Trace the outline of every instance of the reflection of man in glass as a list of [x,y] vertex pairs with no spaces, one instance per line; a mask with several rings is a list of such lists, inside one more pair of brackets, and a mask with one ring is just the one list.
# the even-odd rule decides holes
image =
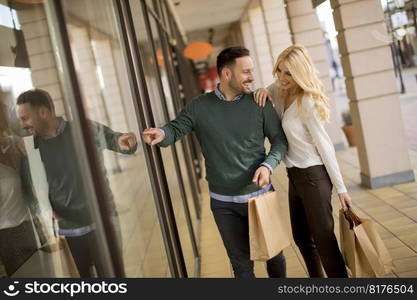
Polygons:
[[[88,207],[82,171],[78,165],[77,152],[72,133],[73,123],[56,116],[53,102],[50,96],[45,90],[35,89],[22,93],[17,100],[19,118],[24,129],[34,136],[34,146],[39,149],[44,166],[49,187],[49,197],[51,205],[59,225],[59,234],[65,236],[77,265],[81,277],[93,276],[89,269],[97,256],[94,252],[97,247],[94,232],[94,225],[91,218]],[[118,133],[101,124],[91,121],[90,126],[98,150],[107,149],[126,154],[135,153],[137,146],[136,136],[132,133]],[[115,206],[110,188],[106,179],[105,188],[110,201],[107,205],[110,209],[109,214],[120,237],[120,229]],[[97,153],[104,173],[104,166],[101,152]],[[100,275],[99,265],[95,263],[96,271]]]

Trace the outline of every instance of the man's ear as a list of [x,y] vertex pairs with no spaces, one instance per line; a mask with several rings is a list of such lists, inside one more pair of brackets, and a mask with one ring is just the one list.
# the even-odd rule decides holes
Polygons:
[[38,113],[40,117],[45,118],[46,118],[49,113],[50,113],[49,109],[43,106],[42,106],[38,108]]
[[231,76],[231,71],[228,67],[224,67],[222,71],[223,76],[226,80],[230,80]]

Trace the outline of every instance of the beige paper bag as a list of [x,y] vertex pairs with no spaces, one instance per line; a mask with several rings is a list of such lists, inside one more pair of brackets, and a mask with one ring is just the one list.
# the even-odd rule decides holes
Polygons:
[[250,251],[250,259],[253,260],[266,261],[276,256],[286,247],[290,245],[290,240],[286,229],[283,225],[281,218],[278,198],[276,192],[270,192],[256,197],[249,200],[248,206]]
[[65,237],[61,236],[52,237],[47,245],[41,248],[42,251],[47,252],[51,256],[53,267],[54,273],[54,277],[60,278],[63,277],[77,278],[80,277],[77,267],[73,258],[72,254]]
[[340,239],[342,254],[345,260],[346,265],[351,273],[351,277],[381,277],[389,273],[393,270],[393,264],[392,259],[387,249],[370,219],[365,218],[361,218],[356,215],[350,210],[346,212],[340,209],[339,213],[340,235]]

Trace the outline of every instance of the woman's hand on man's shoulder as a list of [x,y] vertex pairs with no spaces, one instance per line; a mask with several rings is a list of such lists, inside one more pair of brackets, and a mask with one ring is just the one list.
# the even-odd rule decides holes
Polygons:
[[260,89],[256,89],[253,94],[255,102],[259,105],[257,106],[265,107],[266,104],[268,100],[272,102],[272,98],[271,94],[268,89],[264,88],[258,88]]

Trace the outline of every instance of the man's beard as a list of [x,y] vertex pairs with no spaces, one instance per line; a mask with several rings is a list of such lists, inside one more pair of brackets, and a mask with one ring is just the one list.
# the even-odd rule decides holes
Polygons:
[[247,81],[242,83],[245,85],[248,84],[247,90],[246,91],[243,87],[244,90],[244,93],[248,93],[248,94],[253,92],[252,87],[252,85],[251,87],[253,81]]
[[[231,81],[229,85],[232,90],[238,94],[247,94],[252,92],[251,87],[249,86],[247,91],[240,83],[238,83],[235,81]],[[250,84],[253,82],[251,81],[246,81],[241,84],[244,84],[248,83]]]
[[32,133],[31,134],[35,137],[42,137],[46,136],[46,133],[48,128],[48,124],[46,122],[42,122],[36,126],[36,130],[34,126],[30,129],[32,129]]

